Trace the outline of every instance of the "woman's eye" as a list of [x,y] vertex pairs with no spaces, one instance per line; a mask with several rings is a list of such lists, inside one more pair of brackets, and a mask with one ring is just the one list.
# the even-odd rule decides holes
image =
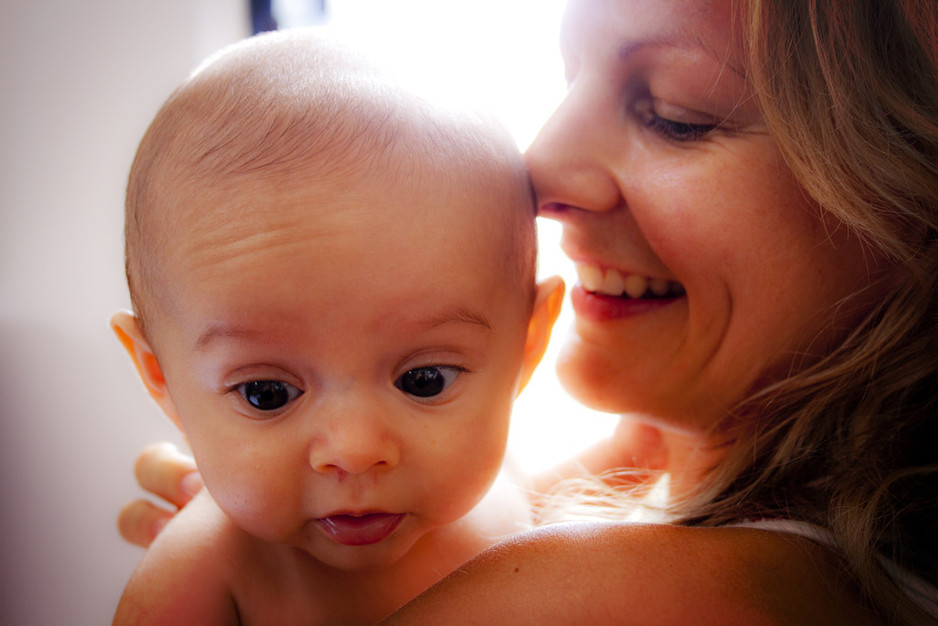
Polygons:
[[248,381],[239,385],[235,388],[246,402],[259,411],[275,411],[285,406],[302,395],[303,391],[292,385],[283,381],[275,380]]
[[699,139],[705,136],[715,129],[717,125],[711,124],[698,124],[686,122],[682,122],[656,117],[647,125],[653,130],[668,138],[678,141],[691,141]]
[[635,107],[640,120],[644,126],[667,139],[679,142],[686,142],[700,140],[719,127],[718,123],[699,121],[684,118],[694,117],[692,115],[681,113],[676,109],[670,113],[657,111],[654,101],[646,101]]
[[409,395],[421,398],[429,398],[440,394],[453,383],[462,370],[458,368],[449,366],[428,366],[412,369],[406,372],[395,381],[395,386]]

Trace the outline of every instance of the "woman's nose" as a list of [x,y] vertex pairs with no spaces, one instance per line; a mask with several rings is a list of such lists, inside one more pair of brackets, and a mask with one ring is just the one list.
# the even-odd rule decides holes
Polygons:
[[605,211],[616,207],[621,201],[621,193],[613,173],[616,156],[615,136],[617,107],[608,101],[610,96],[600,87],[585,80],[573,86],[564,100],[545,124],[526,152],[525,156],[537,197],[539,215],[561,219],[566,210],[571,208],[592,211]]
[[342,414],[336,414],[319,428],[310,445],[309,462],[314,471],[326,474],[349,474],[356,475],[371,472],[385,472],[397,466],[400,460],[400,448],[392,430],[379,415],[364,413],[352,409]]

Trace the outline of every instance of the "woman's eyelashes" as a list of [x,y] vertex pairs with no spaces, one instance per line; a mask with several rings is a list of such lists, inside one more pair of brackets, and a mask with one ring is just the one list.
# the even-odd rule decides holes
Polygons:
[[702,124],[677,121],[655,116],[646,123],[647,127],[651,130],[671,140],[682,142],[692,141],[701,139],[717,128],[717,124]]
[[252,409],[262,412],[272,412],[280,410],[301,396],[304,392],[292,384],[279,380],[256,380],[239,384],[234,389]]
[[424,366],[408,370],[394,381],[394,385],[406,394],[419,398],[431,398],[439,395],[447,389],[465,369],[453,366]]
[[634,113],[642,125],[663,138],[677,142],[689,142],[703,139],[715,130],[720,127],[720,123],[703,115],[689,111],[673,106],[665,105],[651,98],[638,100],[633,106]]

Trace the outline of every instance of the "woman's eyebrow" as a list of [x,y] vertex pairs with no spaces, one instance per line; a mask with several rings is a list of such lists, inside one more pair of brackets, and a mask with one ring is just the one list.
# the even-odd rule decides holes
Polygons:
[[648,48],[662,48],[666,47],[690,50],[696,48],[701,48],[699,39],[692,39],[674,36],[661,35],[623,43],[618,46],[617,55],[619,61],[625,62],[632,56],[641,51]]
[[642,50],[649,48],[671,48],[688,51],[701,50],[724,67],[741,77],[745,78],[744,72],[730,63],[728,54],[722,56],[703,42],[699,36],[688,37],[677,35],[661,35],[623,43],[617,47],[617,57],[620,62],[626,62],[631,57]]

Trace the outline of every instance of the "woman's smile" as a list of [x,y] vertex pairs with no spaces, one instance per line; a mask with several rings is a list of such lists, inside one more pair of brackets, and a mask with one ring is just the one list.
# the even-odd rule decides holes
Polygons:
[[635,300],[667,300],[683,296],[684,292],[683,286],[678,282],[658,277],[650,277],[635,273],[627,273],[611,268],[604,270],[598,266],[588,264],[578,263],[576,269],[579,283],[585,291],[599,295],[625,298]]

